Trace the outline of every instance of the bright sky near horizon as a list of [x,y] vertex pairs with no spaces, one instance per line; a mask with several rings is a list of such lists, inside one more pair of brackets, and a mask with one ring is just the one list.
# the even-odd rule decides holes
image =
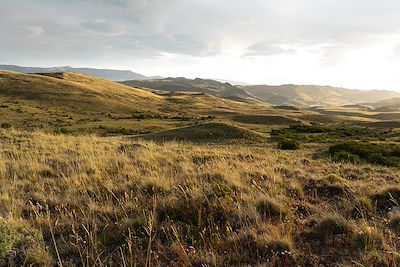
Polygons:
[[283,84],[288,83],[329,85],[363,89],[387,89],[400,90],[400,0],[226,0],[35,0],[1,0],[0,5],[0,64],[9,64],[44,67],[66,65],[81,67],[128,69],[147,75],[217,78],[252,83]]

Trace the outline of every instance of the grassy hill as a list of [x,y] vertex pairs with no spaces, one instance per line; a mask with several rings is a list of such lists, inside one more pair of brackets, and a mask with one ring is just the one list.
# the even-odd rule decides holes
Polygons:
[[265,136],[245,128],[240,127],[232,125],[221,123],[207,123],[203,124],[179,128],[155,133],[146,135],[141,138],[146,140],[159,141],[184,141],[196,143],[212,143],[241,142],[257,142],[266,141]]
[[178,92],[166,93],[159,91],[152,92],[77,73],[55,73],[25,74],[8,71],[0,71],[0,123],[20,129],[40,129],[52,131],[60,131],[68,133],[132,134],[149,133],[212,120],[230,120],[229,115],[236,112],[249,113],[271,113],[272,107],[259,103],[237,102],[205,94]]
[[[41,129],[45,131],[70,133],[125,134],[133,135],[158,132],[176,128],[210,122],[218,122],[234,124],[266,134],[273,127],[299,123],[328,123],[347,122],[351,123],[359,121],[369,122],[390,121],[400,120],[399,112],[379,112],[356,106],[303,109],[294,108],[290,106],[281,106],[273,107],[258,101],[240,99],[240,101],[211,95],[207,93],[176,91],[172,92],[146,89],[129,86],[77,73],[60,72],[56,73],[25,74],[8,71],[0,71],[0,125],[27,130]],[[211,91],[218,92],[223,95],[224,90],[229,91],[232,86],[211,81],[198,79],[186,81]],[[215,86],[208,87],[209,83]]]
[[[0,93],[2,96],[22,100],[31,101],[40,104],[45,104],[63,109],[74,110],[78,112],[98,112],[106,110],[110,112],[123,113],[127,113],[132,112],[136,109],[143,109],[143,107],[151,103],[156,106],[161,101],[161,97],[144,90],[137,89],[133,90],[127,87],[106,80],[102,80],[76,73],[65,73],[29,74],[23,74],[12,72],[0,71],[0,85],[1,89]],[[137,106],[137,103],[142,103],[142,106]]]
[[394,98],[366,103],[365,105],[372,108],[376,111],[390,112],[391,111],[399,111],[400,109],[400,97],[394,97]]

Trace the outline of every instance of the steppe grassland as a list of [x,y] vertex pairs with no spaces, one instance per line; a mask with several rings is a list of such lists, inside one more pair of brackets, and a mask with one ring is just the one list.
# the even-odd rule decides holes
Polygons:
[[74,266],[133,265],[216,265],[265,264],[273,266],[290,266],[294,264],[353,264],[397,266],[399,258],[398,218],[390,213],[389,208],[400,198],[398,169],[362,164],[334,163],[320,151],[328,149],[322,144],[310,144],[297,151],[278,151],[270,144],[229,144],[225,146],[169,142],[157,143],[119,137],[107,138],[92,136],[71,136],[46,134],[41,132],[28,133],[11,130],[1,130],[0,197],[2,220],[0,230],[3,235],[0,245],[2,264],[20,265],[25,264]]

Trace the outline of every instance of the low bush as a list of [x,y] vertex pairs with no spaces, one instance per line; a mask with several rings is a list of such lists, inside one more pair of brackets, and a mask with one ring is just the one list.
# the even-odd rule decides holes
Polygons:
[[396,156],[399,150],[398,147],[392,147],[385,145],[367,143],[349,142],[332,145],[329,149],[329,153],[335,161],[347,160],[353,162],[357,162],[359,158],[364,160],[370,163],[382,165],[387,166],[400,167],[400,157]]
[[358,163],[360,160],[358,156],[353,154],[346,151],[342,151],[335,153],[332,157],[335,162],[343,162]]
[[322,239],[325,239],[335,235],[348,235],[353,233],[353,228],[343,217],[335,216],[327,216],[318,222],[315,226],[313,230],[313,234],[318,237]]
[[51,266],[51,258],[46,251],[45,247],[43,245],[43,239],[41,233],[37,230],[24,223],[17,221],[10,221],[0,220],[0,266]]
[[73,131],[69,129],[65,128],[61,128],[57,130],[56,129],[55,133],[60,134],[69,134],[73,133]]
[[287,150],[296,150],[300,148],[300,144],[296,140],[290,139],[282,139],[278,144],[278,149]]
[[2,123],[1,126],[1,128],[6,129],[11,128],[11,124],[9,123]]
[[331,130],[329,127],[317,125],[309,125],[297,124],[295,125],[291,125],[289,128],[291,131],[299,133],[321,133],[330,132]]

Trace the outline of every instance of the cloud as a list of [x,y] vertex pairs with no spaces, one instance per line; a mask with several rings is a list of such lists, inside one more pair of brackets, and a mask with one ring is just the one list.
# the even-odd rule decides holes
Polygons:
[[95,19],[97,20],[83,22],[81,25],[82,28],[94,33],[101,35],[108,36],[118,36],[123,35],[127,32],[126,31],[125,27],[122,25],[117,23],[109,22],[103,19]]
[[[160,63],[160,57],[167,68],[166,72],[173,69],[194,70],[193,66],[202,62],[221,62],[221,66],[216,70],[229,70],[228,65],[239,64],[234,68],[239,72],[247,59],[258,65],[246,72],[253,72],[261,66],[266,69],[271,68],[269,64],[283,62],[294,65],[299,60],[314,62],[321,68],[346,63],[352,54],[373,47],[381,49],[392,49],[399,41],[400,21],[400,0],[386,0],[384,4],[375,0],[296,0],[251,0],[247,1],[231,0],[94,0],[67,0],[63,1],[45,0],[15,0],[11,1],[0,1],[0,33],[2,37],[0,44],[0,52],[4,62],[26,64],[31,62],[35,65],[54,64],[70,65],[119,66],[123,68],[141,67],[146,71]],[[210,73],[210,77],[215,77],[215,73]]]
[[246,57],[267,56],[280,55],[285,54],[287,55],[296,53],[296,49],[295,49],[293,44],[276,43],[264,42],[260,42],[253,44],[248,47],[246,53],[242,56]]
[[17,26],[16,33],[16,34],[24,37],[31,38],[36,38],[41,36],[45,32],[42,26],[26,25],[18,27]]

